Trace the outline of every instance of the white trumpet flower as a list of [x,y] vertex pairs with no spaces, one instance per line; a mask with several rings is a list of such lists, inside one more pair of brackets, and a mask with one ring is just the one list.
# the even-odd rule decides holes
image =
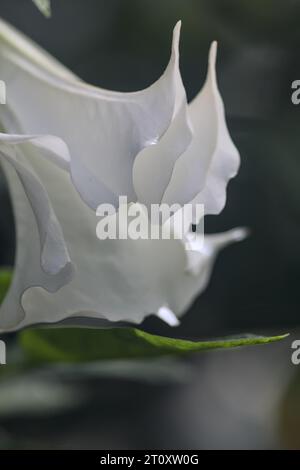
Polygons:
[[225,205],[227,181],[236,174],[239,166],[239,155],[228,133],[222,100],[218,90],[215,71],[216,43],[212,44],[206,81],[200,93],[188,104],[179,69],[179,55],[178,50],[180,23],[174,28],[171,58],[163,75],[147,89],[132,93],[123,93],[105,90],[86,84],[16,30],[0,21],[0,77],[7,85],[7,104],[0,107],[0,122],[4,133],[0,134],[0,159],[9,184],[16,223],[17,249],[13,282],[0,310],[0,331],[16,330],[37,323],[54,323],[64,321],[73,324],[89,324],[93,322],[102,327],[122,322],[140,323],[147,315],[155,314],[171,325],[176,325],[192,301],[206,287],[217,252],[228,243],[243,239],[244,231],[240,229],[217,235],[207,235],[202,244],[193,239],[190,243],[192,250],[187,250],[186,242],[192,237],[188,231],[182,240],[99,240],[96,236],[97,217],[95,211],[101,202],[117,205],[119,197],[125,195],[130,203],[153,204],[204,204],[205,214],[218,214]]

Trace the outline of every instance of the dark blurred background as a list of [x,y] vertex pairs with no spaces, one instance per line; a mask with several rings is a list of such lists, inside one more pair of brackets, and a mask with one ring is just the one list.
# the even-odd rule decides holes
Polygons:
[[[212,337],[243,332],[264,333],[289,331],[300,338],[300,107],[291,103],[291,82],[300,78],[300,0],[109,0],[52,0],[52,18],[45,19],[30,0],[0,0],[0,15],[33,39],[85,80],[101,87],[125,91],[141,89],[150,84],[161,74],[168,60],[172,30],[178,19],[182,19],[181,60],[182,75],[190,100],[198,92],[205,79],[208,49],[212,40],[217,39],[219,43],[217,70],[219,85],[225,103],[229,128],[241,155],[240,174],[230,183],[226,208],[220,216],[205,218],[206,232],[216,232],[239,226],[250,227],[251,235],[245,242],[227,248],[218,258],[209,287],[194,304],[178,329],[172,331],[155,319],[148,319],[142,327],[158,333],[188,337]],[[80,390],[83,395],[68,411],[53,400],[53,407],[45,409],[45,383],[52,382],[47,376],[40,386],[41,409],[35,412],[25,403],[19,410],[2,404],[0,391],[0,439],[2,446],[64,448],[227,448],[300,447],[300,399],[296,367],[290,364],[290,339],[284,343],[246,350],[206,354],[171,366],[163,362],[157,367],[174,368],[174,377],[165,384],[163,370],[146,383],[129,363],[129,377],[120,377],[120,371],[115,369],[113,374],[93,371],[85,378],[72,373],[56,378],[57,394]],[[0,264],[12,264],[14,253],[14,230],[7,192],[3,181],[0,188],[1,196]]]

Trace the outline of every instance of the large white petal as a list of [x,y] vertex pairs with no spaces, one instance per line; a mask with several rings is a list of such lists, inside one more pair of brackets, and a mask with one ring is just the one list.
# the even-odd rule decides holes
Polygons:
[[190,144],[193,136],[188,113],[188,105],[185,91],[179,71],[176,77],[176,96],[175,105],[172,122],[165,133],[158,142],[153,142],[153,145],[147,147],[140,152],[135,160],[133,168],[133,182],[138,201],[148,206],[161,203],[165,191],[171,179],[175,163]]
[[[194,251],[186,251],[186,245],[180,240],[99,240],[96,236],[96,225],[98,220],[94,212],[84,204],[73,185],[68,173],[48,159],[41,159],[37,152],[31,151],[26,155],[49,195],[51,202],[62,228],[72,261],[75,267],[75,274],[72,280],[54,293],[39,279],[31,279],[31,270],[21,269],[22,265],[27,267],[30,260],[31,266],[39,266],[39,254],[36,248],[38,237],[38,231],[34,225],[29,233],[27,224],[33,224],[32,212],[21,193],[25,189],[10,177],[9,180],[14,194],[13,203],[20,206],[16,214],[17,227],[21,229],[22,237],[18,240],[20,248],[15,273],[16,280],[23,279],[24,291],[22,298],[22,306],[25,312],[25,317],[18,320],[10,329],[16,329],[36,323],[53,323],[68,319],[70,324],[80,324],[89,323],[91,319],[99,319],[102,326],[121,321],[140,323],[147,315],[155,314],[174,326],[177,322],[176,317],[182,315],[196,295],[202,291],[206,285],[216,253],[224,243],[224,238],[209,240],[207,245],[212,249],[206,253],[199,253],[196,245],[192,247]],[[12,290],[8,295],[5,306],[11,310],[16,309],[19,299]],[[229,242],[237,237],[229,235],[225,241]],[[191,255],[194,260],[191,267]]]
[[[166,240],[163,245],[150,241],[115,240],[99,241],[96,236],[96,225],[98,221],[95,213],[84,204],[73,185],[67,172],[45,159],[41,159],[37,153],[31,151],[27,156],[46,188],[57,216],[62,225],[64,235],[75,270],[75,276],[69,284],[55,293],[49,293],[39,279],[31,280],[30,271],[19,267],[28,266],[28,256],[31,257],[32,266],[39,265],[39,255],[36,245],[39,233],[33,223],[32,231],[23,229],[22,239],[18,239],[20,250],[15,271],[17,277],[22,276],[25,286],[22,304],[27,316],[13,327],[20,327],[34,323],[58,321],[73,315],[94,316],[112,321],[126,320],[138,323],[148,313],[155,312],[161,305],[168,290],[170,258],[174,270],[184,270],[185,256],[183,249],[176,250],[182,244],[178,241],[170,242]],[[22,211],[16,213],[16,224],[22,228],[27,220],[32,224],[32,218],[28,217],[29,208],[25,209],[25,198],[18,194],[13,199],[13,203],[22,204]],[[19,300],[13,291],[8,294],[7,304],[12,309],[16,306]],[[10,179],[13,192],[25,190]],[[158,260],[165,260],[162,266],[161,261],[157,270],[156,264]],[[158,247],[153,253],[153,246]]]
[[135,157],[144,148],[158,141],[168,128],[174,113],[178,82],[178,46],[180,27],[179,22],[174,29],[172,51],[170,62],[161,78],[150,87],[142,91],[131,93],[113,92],[90,86],[78,80],[62,66],[19,33],[5,23],[0,21],[0,56],[1,78],[7,85],[7,104],[1,108],[0,119],[6,131],[11,133],[38,134],[50,134],[60,136],[69,147],[71,156],[71,172],[74,183],[86,203],[94,209],[102,202],[116,202],[116,195],[128,195],[130,201],[136,200],[132,177],[132,169]]
[[50,136],[43,137],[27,136],[11,136],[0,134],[0,160],[10,184],[14,212],[16,221],[17,249],[14,278],[9,293],[1,307],[0,322],[0,329],[6,329],[13,328],[24,319],[25,314],[21,306],[21,296],[28,287],[34,285],[40,285],[53,292],[70,281],[74,273],[73,267],[61,228],[56,216],[45,188],[25,156],[26,152],[36,150],[50,161],[60,162],[62,168],[67,165],[68,155],[66,147],[60,140]]
[[[135,189],[142,202],[160,202],[166,185],[170,183],[162,201],[186,203],[198,195],[211,211],[217,211],[224,198],[227,180],[237,168],[238,158],[230,144],[224,118],[224,113],[215,82],[213,56],[206,86],[192,104],[188,116],[184,91],[178,70],[178,43],[179,27],[175,28],[171,61],[164,75],[151,87],[141,92],[125,94],[100,90],[83,83],[9,27],[0,22],[0,62],[9,93],[9,104],[1,108],[1,121],[9,132],[26,132],[29,136],[2,136],[4,166],[11,190],[17,228],[17,254],[14,281],[0,312],[0,330],[12,330],[36,323],[52,323],[64,320],[77,323],[98,319],[104,324],[125,321],[140,323],[148,314],[155,314],[174,326],[190,303],[206,287],[217,252],[227,243],[238,240],[237,232],[206,238],[203,246],[187,237],[191,250],[181,240],[98,240],[96,236],[97,219],[93,209],[101,202],[115,202],[117,194],[126,194],[135,201]],[[194,127],[195,137],[188,150],[184,151],[191,140],[190,119]],[[143,193],[145,174],[154,179],[154,188],[147,182]],[[64,141],[50,136],[38,137],[37,133],[59,135]],[[71,279],[70,260],[75,264],[75,276]],[[201,126],[205,115],[209,123],[202,133]],[[133,161],[139,152],[134,171],[134,186],[132,179]],[[200,159],[196,148],[201,145]],[[140,150],[151,145],[148,152]],[[164,171],[158,172],[161,163]],[[161,149],[165,155],[161,161]]]
[[206,81],[201,91],[189,105],[189,117],[191,121],[193,130],[193,139],[191,144],[188,148],[176,162],[172,178],[163,198],[164,203],[172,204],[175,202],[183,204],[190,202],[204,204],[205,214],[217,214],[224,208],[226,197],[226,187],[229,179],[236,175],[239,165],[239,154],[231,139],[226,125],[224,107],[223,102],[217,87],[215,67],[217,44],[213,43],[210,50],[208,72]]

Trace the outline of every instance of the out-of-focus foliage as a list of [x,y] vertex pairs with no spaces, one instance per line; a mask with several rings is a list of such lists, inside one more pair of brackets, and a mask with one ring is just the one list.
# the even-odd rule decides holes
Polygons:
[[279,409],[280,413],[279,414],[280,433],[285,448],[290,449],[300,449],[300,436],[299,432],[300,422],[300,376],[299,371],[295,367],[293,376],[281,400]]
[[0,272],[0,305],[3,300],[7,292],[11,281],[12,275],[12,271],[9,269],[1,269]]

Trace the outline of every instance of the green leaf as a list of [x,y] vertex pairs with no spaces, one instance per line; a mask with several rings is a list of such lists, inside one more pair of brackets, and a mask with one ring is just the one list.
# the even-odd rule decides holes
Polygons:
[[1,269],[0,272],[0,304],[1,304],[9,288],[12,278],[12,270],[8,269]]
[[51,4],[50,0],[32,0],[33,2],[40,11],[45,17],[50,18],[51,16]]
[[154,357],[166,355],[177,355],[210,350],[271,343],[283,339],[288,335],[266,337],[249,335],[244,337],[223,339],[210,341],[193,341],[159,336],[150,334],[138,329],[130,328],[96,329],[60,328],[46,328],[44,329],[32,329],[23,331],[20,335],[21,344],[29,359],[36,362],[58,362],[73,363],[108,359]]

